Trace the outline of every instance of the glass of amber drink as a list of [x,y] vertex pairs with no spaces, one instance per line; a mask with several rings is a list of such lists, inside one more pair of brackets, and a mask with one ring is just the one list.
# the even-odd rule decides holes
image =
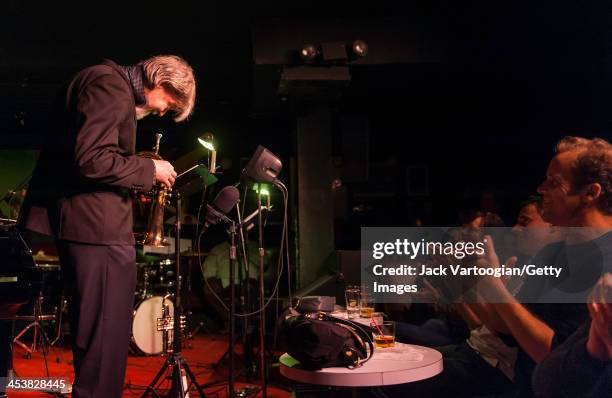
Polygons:
[[361,285],[360,291],[359,314],[360,318],[371,318],[374,311],[374,302],[371,291],[366,285]]
[[392,321],[385,321],[380,324],[373,322],[371,323],[371,327],[373,331],[374,344],[375,348],[385,348],[394,347],[395,343],[395,323]]

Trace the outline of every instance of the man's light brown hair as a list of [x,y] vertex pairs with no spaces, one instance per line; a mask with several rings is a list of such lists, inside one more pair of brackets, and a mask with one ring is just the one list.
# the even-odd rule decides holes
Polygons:
[[189,64],[183,59],[177,56],[171,55],[158,55],[150,58],[141,62],[145,79],[145,85],[149,90],[159,86],[163,88],[177,102],[176,106],[173,110],[175,114],[174,119],[177,122],[186,120],[193,112],[196,94],[196,85],[193,70]]

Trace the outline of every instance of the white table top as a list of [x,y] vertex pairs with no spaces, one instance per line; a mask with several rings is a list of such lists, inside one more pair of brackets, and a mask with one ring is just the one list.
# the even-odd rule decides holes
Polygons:
[[[370,326],[371,318],[362,318],[358,316],[353,319],[350,319],[350,321],[361,324],[362,325],[368,327]],[[343,310],[339,311],[335,311],[329,314],[331,316],[343,319],[348,320],[348,316],[346,310]]]
[[394,348],[376,348],[372,358],[362,366],[353,370],[343,367],[326,368],[316,371],[301,369],[298,362],[287,353],[283,354],[280,358],[280,373],[287,378],[300,382],[321,385],[345,387],[359,387],[392,385],[412,382],[429,378],[441,373],[443,369],[442,354],[434,349],[420,346],[396,343]]

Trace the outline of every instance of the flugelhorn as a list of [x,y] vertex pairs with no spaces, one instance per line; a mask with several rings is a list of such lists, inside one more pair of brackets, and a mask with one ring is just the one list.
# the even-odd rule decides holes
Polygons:
[[[169,246],[164,240],[163,230],[164,212],[166,198],[167,188],[160,183],[155,186],[154,191],[153,200],[150,209],[147,226],[142,244],[152,246]],[[156,143],[153,152],[139,152],[137,155],[158,160],[163,160],[161,156],[157,153],[159,152],[160,141],[163,135],[160,133],[156,133]]]

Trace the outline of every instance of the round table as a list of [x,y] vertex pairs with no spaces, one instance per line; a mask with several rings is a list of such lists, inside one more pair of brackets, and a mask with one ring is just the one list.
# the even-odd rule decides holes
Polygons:
[[442,372],[443,364],[441,353],[433,349],[421,346],[396,343],[394,348],[375,349],[373,357],[362,366],[352,370],[345,367],[326,368],[315,371],[300,368],[299,362],[286,353],[280,357],[280,373],[284,376],[295,381],[312,384],[342,387],[369,387],[402,384],[430,378]]

